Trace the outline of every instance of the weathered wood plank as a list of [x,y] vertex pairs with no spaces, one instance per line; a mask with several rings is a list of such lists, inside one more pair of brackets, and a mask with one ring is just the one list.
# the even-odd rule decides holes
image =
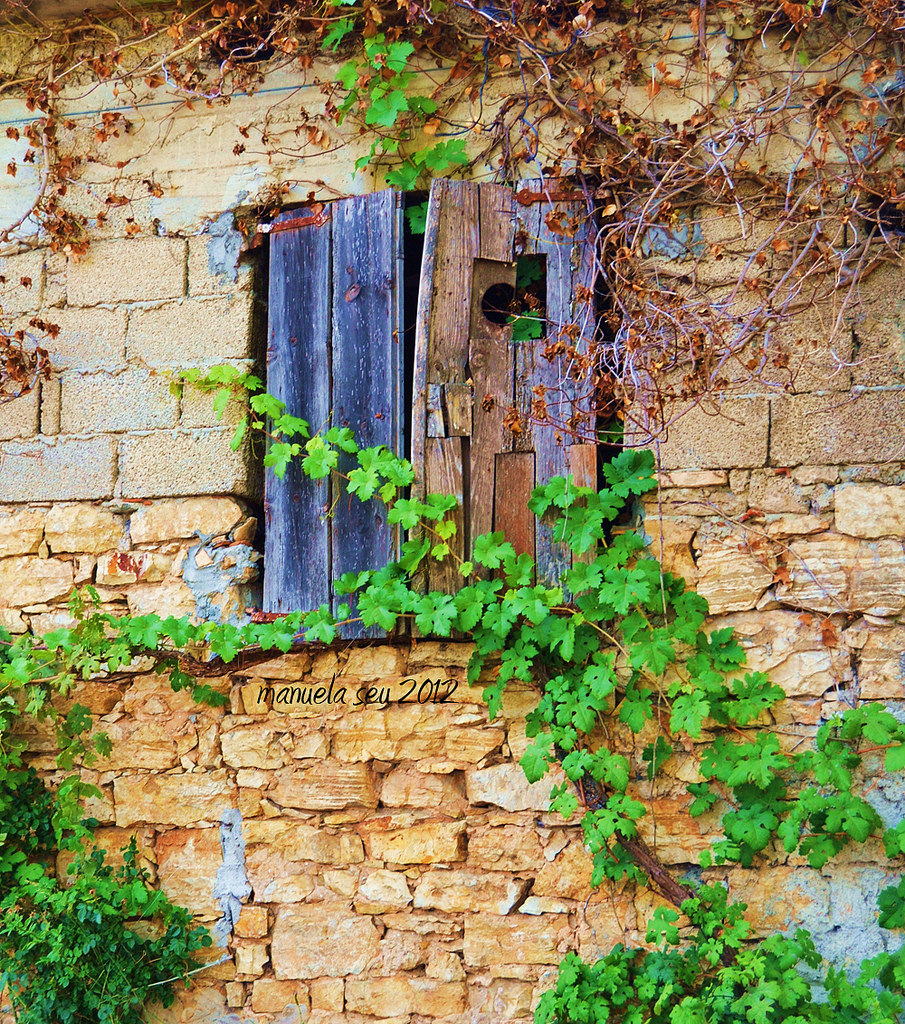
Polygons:
[[[267,389],[286,404],[287,410],[308,420],[315,428],[328,420],[330,399],[329,374],[331,279],[331,238],[329,222],[322,227],[312,225],[272,233],[270,259]],[[329,543],[326,513],[330,505],[329,482],[314,482],[303,475],[298,462],[292,461],[282,481],[268,469],[265,479],[265,547],[264,610],[275,612],[314,608],[330,600]],[[296,211],[279,216],[277,223],[299,216]]]
[[[449,517],[456,523],[457,533],[449,542],[450,551],[460,559],[464,559],[467,518],[463,501],[465,493],[464,483],[468,441],[461,437],[445,438],[428,438],[426,442],[426,493],[453,494],[459,502],[459,508]],[[451,593],[456,592],[461,585],[462,579],[455,560],[447,556],[445,563],[431,562],[427,574],[427,589]]]
[[482,312],[482,301],[488,289],[496,285],[514,287],[515,265],[511,262],[482,260],[474,261],[474,286],[468,355],[474,395],[472,437],[470,453],[469,501],[472,536],[490,532],[493,514],[495,454],[512,449],[512,433],[503,424],[514,397],[514,365],[510,326],[491,323]]
[[441,437],[446,435],[442,401],[442,385],[435,383],[428,383],[427,388],[427,437]]
[[[333,209],[333,275],[335,284],[332,307],[332,425],[352,428],[361,447],[383,445],[397,453],[402,451],[403,437],[404,356],[400,339],[401,280],[396,271],[401,242],[398,194],[386,191],[336,202]],[[398,553],[396,529],[387,523],[387,509],[378,501],[363,502],[342,489],[338,493],[331,522],[333,576],[338,579],[343,573],[381,567]],[[344,636],[379,635],[375,626],[367,629],[357,624],[343,629]],[[341,456],[339,470],[347,473],[357,464],[351,456]],[[347,598],[334,599],[334,607]]]
[[528,508],[528,501],[534,486],[535,460],[533,453],[525,452],[498,453],[495,460],[495,483],[493,529],[497,531],[502,530],[519,555],[525,553],[535,558],[535,516]]
[[446,426],[445,433],[451,436],[471,436],[473,425],[473,391],[471,386],[467,384],[448,384],[443,386],[443,401],[444,419]]
[[[597,446],[593,444],[572,444],[568,449],[569,469],[576,486],[589,487],[597,491]],[[582,563],[589,564],[597,557],[597,551],[593,548],[581,555],[572,554],[572,564]]]

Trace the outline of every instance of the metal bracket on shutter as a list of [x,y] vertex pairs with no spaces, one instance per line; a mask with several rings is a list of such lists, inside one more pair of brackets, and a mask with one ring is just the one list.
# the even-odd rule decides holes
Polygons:
[[321,205],[321,209],[311,208],[315,211],[306,215],[279,221],[267,226],[262,226],[261,230],[272,234],[288,230],[294,230],[308,226],[321,227],[328,223],[331,218],[329,210]]
[[539,202],[565,202],[586,201],[587,197],[584,193],[576,191],[565,191],[558,187],[553,187],[545,191],[533,191],[527,188],[523,188],[515,192],[515,199],[521,206],[530,206]]

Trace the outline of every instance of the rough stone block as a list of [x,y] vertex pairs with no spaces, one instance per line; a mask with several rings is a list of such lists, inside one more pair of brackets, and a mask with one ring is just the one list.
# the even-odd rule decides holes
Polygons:
[[226,429],[199,429],[193,430],[156,431],[152,433],[128,436],[123,439],[120,456],[120,489],[123,497],[147,497],[207,494],[232,494],[254,497],[254,475],[250,463],[250,451],[247,445],[235,453],[229,447],[232,431]]
[[468,992],[471,1012],[478,1019],[486,1018],[502,1021],[512,1021],[520,1019],[530,1020],[532,1016],[532,999],[534,986],[528,981],[505,978],[493,979],[488,986],[471,985]]
[[237,788],[228,778],[225,771],[215,771],[207,773],[189,773],[173,775],[125,775],[114,779],[114,799],[117,825],[123,826],[143,822],[186,826],[203,821],[218,822],[225,811],[235,807],[238,796]]
[[360,884],[355,902],[356,912],[367,914],[383,913],[387,911],[402,910],[411,903],[413,898],[408,886],[405,875],[400,872],[379,869],[370,873]]
[[398,768],[384,775],[381,790],[381,803],[387,807],[430,807],[443,810],[447,814],[457,815],[468,807],[462,778],[457,773],[445,775],[424,773],[404,768]]
[[[214,410],[215,392],[204,391],[185,385],[180,403],[180,425],[187,428],[202,427],[215,427],[219,426],[235,428],[240,419],[248,413],[248,404],[237,397],[231,399],[220,415]],[[251,364],[246,364],[241,368],[251,370]]]
[[332,741],[335,756],[344,761],[361,762],[376,758],[386,760],[425,758],[442,754],[445,749],[445,734],[451,723],[451,712],[433,705],[392,705],[385,710],[363,710],[356,714],[343,716]]
[[806,609],[827,613],[860,611],[880,616],[895,616],[905,609],[905,552],[902,541],[890,539],[870,541],[834,534],[825,534],[793,541],[789,546],[792,557],[788,559],[790,583],[778,585],[776,594],[779,599]]
[[22,607],[51,601],[68,596],[74,586],[73,563],[30,556],[15,556],[0,560],[0,604],[9,607]]
[[861,697],[867,699],[905,699],[905,626],[897,625],[886,628],[875,628],[862,619],[850,629],[846,631],[845,638],[848,644],[859,649],[858,659],[858,678]]
[[465,917],[464,956],[466,964],[475,967],[483,967],[515,963],[530,964],[556,964],[563,958],[557,947],[562,934],[568,930],[568,924],[559,915],[543,917],[522,915],[500,916],[482,914],[478,916]]
[[266,978],[260,978],[254,982],[252,990],[252,1008],[255,1012],[272,1013],[288,1013],[291,1017],[298,1010],[307,1011],[309,1003],[307,986],[296,981],[283,981]]
[[117,374],[65,374],[62,380],[60,429],[65,433],[89,433],[148,430],[176,426],[179,407],[178,397],[170,392],[168,380],[161,376],[155,376],[143,371],[127,371]]
[[220,901],[214,897],[218,872],[224,862],[218,827],[164,832],[158,838],[156,847],[159,879],[162,889],[172,901],[187,908],[190,912],[210,919],[220,916]]
[[821,695],[834,685],[845,682],[851,675],[848,652],[839,647],[828,647],[824,640],[821,621],[795,611],[771,610],[760,612],[740,613],[719,618],[712,623],[714,630],[731,626],[746,655],[745,671],[766,671],[772,682],[779,686],[791,697],[811,697]]
[[346,985],[346,1009],[351,1012],[357,1012],[386,1018],[397,1017],[401,1014],[415,1013],[431,1017],[446,1017],[464,1013],[467,1007],[467,989],[464,982],[442,982],[431,979],[400,975],[395,977],[356,979],[349,980]]
[[[661,438],[660,453],[662,468],[695,470],[757,467],[766,465],[770,427],[768,398],[763,397],[729,399],[717,405],[695,405],[669,426],[667,437]],[[626,443],[634,447],[651,446],[653,438],[638,427],[627,428]]]
[[772,403],[772,422],[770,438],[770,459],[777,466],[793,466],[801,464],[876,463],[905,458],[905,423],[902,416],[903,392],[899,389],[888,389],[843,396],[839,394],[823,395],[814,394],[774,399]]
[[147,237],[94,242],[85,258],[68,262],[66,279],[67,301],[70,306],[90,306],[135,301],[150,301],[183,296],[185,289],[186,242],[177,238],[153,238]]
[[108,510],[93,505],[80,503],[74,505],[56,504],[47,513],[45,538],[52,553],[73,552],[99,553],[122,546],[124,536],[123,519]]
[[217,363],[227,360],[251,358],[252,352],[252,296],[248,293],[240,293],[226,298],[190,299],[153,308],[136,310],[131,313],[127,335],[127,352],[130,360],[136,360],[153,367],[179,367]]
[[282,856],[265,848],[257,848],[246,856],[246,870],[248,880],[252,888],[255,900],[263,902],[282,904],[298,903],[307,899],[314,891],[317,877],[313,870],[292,861],[287,860]]
[[17,398],[0,402],[0,441],[29,437],[38,434],[40,398],[40,384],[36,384],[29,392]]
[[364,860],[362,841],[357,835],[345,832],[333,834],[323,829],[293,820],[274,819],[262,821],[254,820],[243,823],[243,833],[248,847],[261,846],[279,854],[291,861],[309,861],[324,864],[341,865],[358,863]]
[[441,822],[420,823],[409,827],[381,831],[376,828],[366,837],[370,858],[394,864],[446,863],[463,860],[465,852],[465,822]]
[[97,561],[96,580],[101,585],[114,587],[131,584],[139,581],[158,582],[164,578],[172,565],[172,558],[149,551],[110,551],[101,556]]
[[565,780],[562,772],[552,771],[541,781],[533,784],[528,782],[520,765],[508,763],[466,771],[466,785],[468,798],[471,803],[486,803],[511,811],[548,811],[551,789]]
[[378,799],[372,774],[365,764],[344,764],[321,760],[310,767],[297,769],[287,768],[275,773],[273,786],[266,793],[280,806],[312,810],[323,809],[340,809],[352,806],[376,807]]
[[905,537],[905,487],[887,486],[880,484],[850,484],[835,489],[835,503],[836,529],[843,534],[867,538],[877,538],[885,536]]
[[309,987],[312,1010],[332,1011],[341,1012],[344,1007],[344,981],[339,978],[323,978],[310,982]]
[[[44,318],[61,329],[55,338],[47,337],[42,345],[48,350],[51,364],[55,370],[78,369],[82,370],[115,369],[125,368],[126,311],[119,309],[105,309],[97,307],[84,309],[70,308],[49,310]],[[28,318],[23,318],[16,326],[28,329]]]
[[482,912],[499,915],[507,915],[525,894],[530,883],[529,879],[514,879],[505,874],[478,873],[462,870],[431,870],[420,876],[414,897],[414,907],[418,909],[433,909],[456,913],[465,911]]
[[245,938],[261,938],[266,936],[269,930],[268,919],[268,912],[266,907],[256,906],[248,904],[243,906],[234,930],[236,935]]
[[42,439],[29,442],[7,442],[0,446],[0,501],[57,501],[92,500],[112,497],[116,475],[116,439],[110,435],[84,439],[66,438]]
[[244,980],[248,980],[260,976],[269,962],[269,947],[266,942],[238,941],[235,946],[234,955],[237,976]]
[[771,565],[772,553],[768,550],[757,550],[758,542],[763,549],[764,542],[755,536],[749,539],[746,535],[732,534],[719,538],[699,534],[695,540],[700,552],[697,562],[697,591],[706,598],[713,614],[752,609],[774,580],[774,569]]
[[370,917],[351,915],[344,909],[314,905],[282,908],[278,911],[271,944],[271,959],[277,979],[338,978],[361,974],[379,949],[379,934]]
[[100,759],[99,763],[103,770],[144,769],[163,771],[176,767],[180,755],[195,747],[197,736],[190,722],[181,724],[156,721],[137,721],[126,718],[119,721],[106,724],[104,730],[110,738],[112,749],[108,757]]
[[468,848],[468,864],[473,867],[489,870],[516,871],[536,871],[543,858],[543,849],[535,829],[511,825],[477,829],[469,835]]
[[218,536],[228,533],[240,520],[244,513],[241,505],[235,500],[225,497],[208,497],[200,498],[189,497],[170,500],[162,500],[141,508],[132,515],[129,524],[131,538],[135,544],[152,543],[173,539],[193,538],[200,534]]
[[178,618],[187,615],[195,615],[198,611],[198,603],[193,592],[182,579],[169,578],[157,583],[142,583],[128,588],[127,599],[130,615],[156,614],[165,617],[171,615]]
[[43,537],[44,521],[44,512],[40,510],[22,509],[0,509],[0,558],[16,555],[31,554],[37,552]]

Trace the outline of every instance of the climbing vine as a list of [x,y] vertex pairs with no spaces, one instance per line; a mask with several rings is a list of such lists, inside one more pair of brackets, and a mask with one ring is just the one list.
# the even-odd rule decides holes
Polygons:
[[[499,533],[478,536],[467,562],[451,553],[453,497],[406,498],[413,467],[384,448],[360,448],[348,428],[314,429],[267,392],[255,376],[229,366],[183,374],[183,383],[212,392],[221,412],[238,392],[250,410],[236,428],[235,446],[249,430],[269,440],[265,463],[281,476],[294,458],[314,482],[334,475],[356,500],[383,502],[390,522],[411,533],[396,562],[342,576],[334,585],[346,603],[293,612],[271,622],[236,625],[153,615],[115,617],[100,610],[97,594],[73,598],[74,627],[1,641],[4,828],[10,838],[0,869],[5,914],[0,931],[0,970],[30,1022],[52,1007],[61,1020],[92,1010],[99,1020],[131,1024],[136,1008],[157,983],[190,970],[190,954],[209,940],[146,884],[130,848],[117,874],[105,867],[102,853],[87,853],[90,823],[78,820],[77,800],[86,790],[73,775],[52,798],[21,761],[23,746],[10,732],[21,713],[55,720],[63,768],[110,748],[103,734],[89,735],[90,715],[76,704],[64,717],[55,707],[80,677],[127,674],[135,656],[150,657],[172,686],[216,704],[225,698],[203,682],[241,657],[245,662],[306,643],[333,641],[341,625],[357,622],[391,631],[408,619],[424,635],[470,637],[475,645],[467,676],[474,684],[488,668],[493,681],[483,691],[491,718],[498,713],[506,686],[515,679],[537,688],[538,702],[526,725],[533,742],[520,763],[534,783],[555,770],[550,809],[569,819],[580,813],[585,842],[594,855],[593,883],[624,878],[665,898],[649,919],[646,950],[617,947],[594,965],[567,956],[556,987],[543,998],[536,1020],[566,1024],[602,1021],[647,1022],[892,1022],[901,1019],[905,963],[902,950],[866,961],[855,979],[829,964],[819,999],[798,968],[818,969],[822,961],[806,931],[752,943],[742,904],[729,904],[725,888],[675,877],[642,838],[639,823],[650,810],[631,783],[641,765],[651,780],[681,751],[698,744],[700,781],[688,783],[691,815],[719,811],[723,833],[701,857],[702,868],[731,861],[749,867],[774,841],[818,867],[851,844],[880,838],[892,859],[905,853],[905,822],[887,828],[860,791],[858,771],[866,754],[882,750],[886,772],[905,769],[905,726],[878,704],[861,704],[819,726],[808,749],[787,751],[766,723],[784,694],[764,673],[745,671],[743,651],[729,629],[706,632],[707,603],[650,557],[638,530],[613,526],[623,509],[655,486],[651,453],[625,450],[604,467],[605,486],[598,491],[559,477],[534,490],[530,507],[574,557],[573,566],[556,586],[537,578],[535,563]],[[104,941],[120,951],[109,987],[99,994],[73,949],[92,956]],[[455,561],[463,584],[455,593],[425,592],[418,580],[430,560]],[[76,851],[76,885],[67,890],[50,877],[48,853],[55,848]],[[880,896],[880,924],[893,929],[905,923],[905,886],[898,884]],[[154,946],[123,926],[123,918],[161,915],[167,932]],[[13,795],[17,785],[34,794],[27,812]],[[356,468],[340,474],[340,453],[353,457]],[[653,741],[642,747],[634,737],[653,731]]]

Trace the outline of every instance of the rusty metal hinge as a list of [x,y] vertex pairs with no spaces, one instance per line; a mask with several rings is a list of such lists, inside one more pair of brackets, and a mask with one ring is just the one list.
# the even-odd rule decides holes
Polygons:
[[584,193],[576,191],[565,191],[558,187],[554,187],[544,191],[532,191],[527,188],[523,188],[515,193],[515,197],[518,203],[524,206],[529,206],[538,202],[563,202],[586,201],[587,197]]
[[266,233],[275,233],[310,226],[320,227],[326,224],[331,218],[330,210],[319,202],[307,212],[300,212],[299,216],[280,221],[261,227],[262,231]]

